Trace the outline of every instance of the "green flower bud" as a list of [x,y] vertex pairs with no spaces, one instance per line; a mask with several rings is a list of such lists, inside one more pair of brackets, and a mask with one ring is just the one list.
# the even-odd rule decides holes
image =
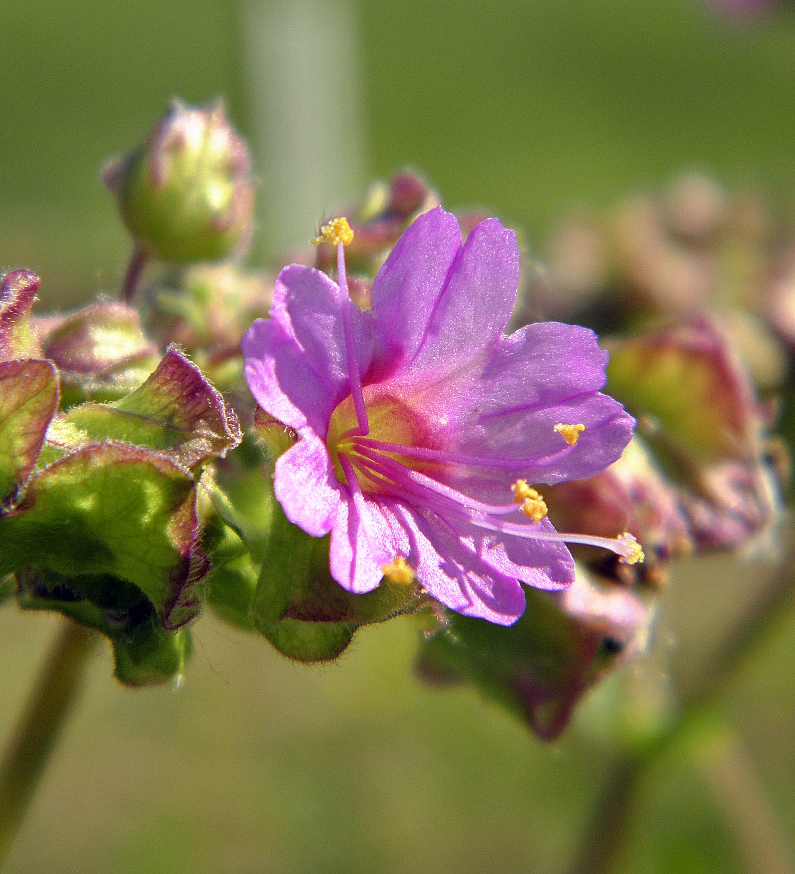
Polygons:
[[139,147],[125,157],[110,164],[104,172],[104,182],[117,198],[123,220],[143,254],[169,262],[184,263],[222,260],[239,252],[247,243],[251,233],[254,198],[253,184],[249,176],[249,158],[245,144],[229,126],[223,106],[218,104],[207,109],[190,109],[175,101]]

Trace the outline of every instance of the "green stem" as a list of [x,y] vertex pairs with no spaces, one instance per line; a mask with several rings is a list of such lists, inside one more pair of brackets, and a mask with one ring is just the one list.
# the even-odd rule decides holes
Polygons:
[[[727,635],[711,663],[701,673],[696,683],[682,695],[680,710],[667,728],[640,750],[623,753],[614,763],[606,784],[596,803],[571,869],[569,874],[604,874],[614,872],[628,836],[632,802],[643,779],[652,765],[690,734],[713,709],[717,701],[753,654],[763,646],[783,615],[792,609],[795,598],[795,586],[789,561],[776,581],[762,595],[756,606]],[[764,827],[771,834],[777,834],[774,824],[767,822]],[[788,861],[776,870],[793,873]],[[787,859],[788,854],[782,843],[781,859]],[[765,807],[760,805],[754,813],[759,816]]]
[[57,740],[71,706],[79,692],[83,670],[94,643],[95,633],[68,620],[62,628],[47,658],[27,706],[12,736],[0,766],[0,867],[6,857],[52,750]]
[[722,725],[713,730],[691,748],[691,758],[723,810],[725,818],[734,833],[738,849],[746,870],[755,874],[793,874],[792,855],[782,837],[775,815],[768,802],[759,781],[756,770],[736,732],[728,726]]
[[625,756],[616,761],[596,803],[590,820],[581,838],[580,852],[569,870],[570,874],[613,874],[617,870],[629,830],[632,797],[635,792],[640,774],[643,768],[643,760],[637,757]]

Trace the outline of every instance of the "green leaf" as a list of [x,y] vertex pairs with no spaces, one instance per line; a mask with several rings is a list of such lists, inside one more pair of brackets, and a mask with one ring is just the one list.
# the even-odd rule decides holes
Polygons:
[[39,287],[39,278],[34,274],[25,270],[17,270],[0,277],[0,361],[32,357],[36,358],[40,357],[41,351],[37,337],[30,324],[29,315]]
[[543,739],[553,739],[565,728],[580,697],[622,659],[644,644],[651,613],[638,595],[623,586],[599,583],[578,567],[576,580],[570,589],[559,593],[550,593],[530,588],[526,590],[527,606],[524,614],[513,626],[506,628],[451,612],[447,628],[425,640],[419,662],[420,674],[432,681],[468,681],[489,697],[520,717]]
[[125,304],[112,301],[103,301],[88,306],[58,319],[49,329],[44,339],[44,355],[54,361],[61,373],[63,390],[63,404],[67,407],[88,399],[105,401],[117,398],[131,391],[141,384],[156,366],[159,357],[157,348],[143,333],[138,312]]
[[169,453],[176,461],[186,467],[194,467],[214,457],[222,457],[240,443],[241,435],[237,419],[231,407],[227,407],[221,395],[202,374],[200,370],[175,347],[170,347],[155,371],[140,388],[113,404],[116,409],[157,422],[176,432],[179,438]]
[[58,418],[51,432],[51,439],[74,446],[112,440],[152,449],[183,467],[193,469],[216,457],[223,456],[240,442],[241,436],[234,412],[225,405],[222,397],[203,376],[200,371],[177,350],[170,349],[155,371],[137,390],[112,404],[85,404],[73,408]]
[[190,638],[187,629],[172,631],[164,629],[151,603],[137,587],[121,579],[106,575],[64,577],[58,574],[39,570],[30,570],[18,574],[19,587],[18,600],[23,609],[56,611],[102,633],[108,637],[114,652],[117,678],[126,685],[139,686],[172,681],[179,678],[190,650]]
[[115,676],[126,685],[137,686],[179,681],[184,673],[184,668],[192,649],[191,630],[184,628],[174,631],[166,631],[154,615],[149,621],[138,626],[133,633],[112,638],[115,660]]
[[748,378],[714,327],[705,318],[610,343],[610,359],[607,370],[609,392],[625,403],[632,413],[653,422],[661,437],[668,440],[698,463],[711,463],[724,460],[748,461],[758,452],[759,415]]
[[0,605],[13,596],[16,589],[16,583],[13,575],[9,574],[4,576],[0,577]]
[[110,443],[85,447],[47,467],[31,479],[23,502],[9,515],[0,519],[0,574],[34,567],[68,577],[88,575],[110,575],[134,584],[152,602],[165,629],[180,628],[198,613],[199,605],[194,585],[207,571],[207,561],[197,542],[196,491],[192,475],[166,458],[127,445]]
[[58,406],[58,374],[52,363],[44,360],[27,359],[0,362],[0,506],[9,499],[13,499],[24,485],[38,458],[49,424]]

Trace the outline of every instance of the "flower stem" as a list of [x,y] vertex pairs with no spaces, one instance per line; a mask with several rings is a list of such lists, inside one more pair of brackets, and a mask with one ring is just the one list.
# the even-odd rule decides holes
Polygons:
[[131,304],[134,298],[140,276],[147,262],[148,258],[145,252],[140,247],[136,246],[133,251],[129,261],[122,288],[122,293],[121,298],[124,303]]
[[[750,658],[762,647],[783,616],[792,609],[795,598],[795,587],[790,562],[786,562],[775,582],[764,592],[756,606],[727,635],[712,661],[701,673],[697,681],[681,695],[681,708],[665,730],[640,750],[627,751],[616,760],[602,792],[597,800],[578,852],[569,870],[570,874],[605,874],[619,870],[616,864],[624,850],[629,833],[633,801],[646,774],[665,754],[699,730],[705,720],[714,717],[715,704]],[[779,835],[777,827],[769,818],[770,811],[766,804],[759,800],[754,806],[755,823],[746,824],[746,832],[738,836],[744,845],[762,833],[776,836],[772,865],[765,870],[795,874],[789,859],[789,852]],[[738,796],[735,791],[731,797],[726,792],[721,800],[725,806]],[[723,754],[737,753],[737,747],[727,746]],[[733,818],[743,814],[733,810]],[[762,824],[760,817],[767,817]]]
[[61,629],[42,669],[26,709],[16,727],[0,764],[0,866],[7,855],[51,752],[55,745],[69,710],[79,691],[84,667],[93,648],[96,635],[81,625],[67,621]]
[[691,759],[720,805],[726,820],[734,834],[739,854],[744,864],[744,869],[759,874],[793,874],[792,854],[783,839],[775,816],[760,785],[756,770],[740,738],[730,726],[723,725],[714,730],[691,751]]

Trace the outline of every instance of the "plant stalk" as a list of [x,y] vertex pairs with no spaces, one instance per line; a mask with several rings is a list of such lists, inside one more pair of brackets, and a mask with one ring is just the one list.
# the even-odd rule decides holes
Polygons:
[[67,620],[60,630],[40,673],[27,706],[12,735],[0,765],[0,867],[6,858],[50,755],[57,741],[69,711],[80,690],[84,667],[93,648],[96,635],[84,627]]

